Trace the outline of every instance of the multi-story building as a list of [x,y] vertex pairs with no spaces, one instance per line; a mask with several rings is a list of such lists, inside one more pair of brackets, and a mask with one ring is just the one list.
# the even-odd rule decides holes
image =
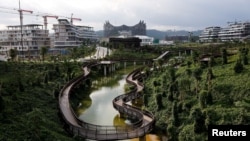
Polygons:
[[218,40],[218,33],[220,32],[221,28],[217,26],[212,26],[214,27],[208,27],[203,30],[199,37],[200,41],[203,42],[215,42],[213,41]]
[[217,27],[208,27],[204,29],[204,30],[199,37],[201,42],[210,42],[218,40],[223,42],[230,41],[240,41],[245,39],[249,37],[250,35],[250,22],[230,22],[227,27],[222,28],[215,26]]
[[241,40],[250,35],[250,22],[231,22],[233,23],[229,23],[228,27],[222,28],[218,35],[219,39],[222,41],[237,41]]
[[122,25],[120,26],[113,26],[108,20],[106,23],[105,21],[104,28],[104,37],[108,38],[109,37],[119,36],[125,34],[129,36],[140,35],[146,35],[146,23],[145,25],[144,21],[141,21],[137,24],[133,26]]
[[48,33],[49,31],[43,29],[43,25],[35,24],[28,24],[22,26],[22,31],[20,25],[14,26],[7,26],[7,30],[0,30],[0,52],[3,54],[9,55],[9,49],[13,49],[17,50],[17,53],[18,57],[31,57],[29,58],[39,57],[40,53],[40,48],[43,47],[49,47],[50,43],[50,38],[49,40]]
[[86,26],[79,26],[73,25],[66,19],[59,19],[58,22],[58,24],[53,24],[54,35],[54,39],[53,47],[56,48],[68,48],[77,47],[83,44],[90,43],[88,42],[93,42],[97,40],[97,36],[94,31],[93,28],[94,27]]
[[152,37],[140,35],[136,35],[132,37],[136,37],[140,39],[141,39],[141,41],[140,45],[143,46],[148,45],[152,45],[154,40],[154,38]]

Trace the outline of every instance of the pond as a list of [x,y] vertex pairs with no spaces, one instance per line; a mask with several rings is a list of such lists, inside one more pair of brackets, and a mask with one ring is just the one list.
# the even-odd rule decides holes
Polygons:
[[[80,119],[85,121],[86,122],[99,125],[122,125],[129,124],[131,120],[122,118],[119,117],[119,112],[114,109],[112,104],[112,100],[117,96],[125,93],[125,88],[126,82],[125,78],[129,72],[128,70],[125,70],[124,71],[107,76],[106,77],[98,78],[98,80],[94,80],[92,83],[93,90],[90,92],[89,96],[91,100],[91,103],[89,107],[84,107],[80,106],[77,110]],[[160,141],[160,139],[157,135],[149,134],[147,135],[146,136],[146,141]],[[121,141],[140,141],[138,140],[140,139],[136,138],[135,139],[131,139],[123,140]],[[84,105],[85,102],[86,104],[86,99],[83,99],[81,104],[80,102],[79,105]],[[130,68],[129,70],[132,71]]]

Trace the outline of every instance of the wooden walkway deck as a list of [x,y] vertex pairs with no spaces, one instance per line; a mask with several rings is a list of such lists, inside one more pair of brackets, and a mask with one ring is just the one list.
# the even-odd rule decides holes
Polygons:
[[132,118],[137,119],[137,122],[132,124],[132,125],[127,127],[117,126],[103,126],[87,123],[79,119],[75,114],[70,105],[69,98],[70,94],[72,94],[72,89],[78,84],[82,81],[86,79],[90,73],[90,67],[98,64],[90,64],[83,67],[84,74],[68,82],[63,88],[60,93],[59,98],[59,109],[62,117],[67,126],[68,130],[72,135],[76,135],[84,138],[98,140],[116,140],[129,139],[143,136],[153,130],[155,122],[155,119],[152,113],[140,109],[127,104],[127,102],[142,96],[141,92],[143,89],[143,85],[137,80],[142,76],[140,69],[136,70],[132,72],[127,76],[126,81],[131,84],[135,85],[135,90],[125,94],[120,95],[113,100],[113,104],[114,108],[118,110],[121,114],[125,114]]

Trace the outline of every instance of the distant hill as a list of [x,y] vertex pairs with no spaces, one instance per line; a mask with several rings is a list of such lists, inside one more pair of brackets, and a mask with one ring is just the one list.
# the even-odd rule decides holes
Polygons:
[[94,32],[98,35],[97,36],[101,38],[102,36],[103,38],[103,30],[99,30]]
[[[154,37],[156,39],[163,39],[167,36],[188,36],[189,34],[188,32],[190,31],[182,30],[175,31],[173,30],[161,31],[153,29],[150,29],[146,31],[147,36]],[[198,30],[196,31],[192,31],[194,37],[195,36],[199,36],[202,31],[203,30]],[[96,31],[97,36],[99,37],[103,37],[103,30],[98,30],[100,31]]]
[[[151,29],[149,30],[147,30],[147,36],[153,37],[157,39],[163,39],[167,36],[187,36],[189,35],[189,31],[183,30],[176,31],[172,30],[162,31]],[[191,36],[199,36],[201,32],[201,30],[196,30],[198,31],[192,31],[193,35]]]

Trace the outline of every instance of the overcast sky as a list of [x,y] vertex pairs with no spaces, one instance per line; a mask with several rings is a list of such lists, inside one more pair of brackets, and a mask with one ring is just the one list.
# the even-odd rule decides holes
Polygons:
[[[183,29],[191,31],[202,29],[209,26],[219,26],[223,27],[227,26],[227,22],[240,21],[250,21],[250,0],[21,0],[21,9],[33,11],[33,15],[25,12],[23,23],[26,24],[43,24],[43,19],[41,16],[45,13],[53,14],[61,17],[58,18],[69,18],[73,12],[73,18],[79,18],[82,20],[80,21],[75,20],[73,24],[90,26],[94,27],[94,30],[103,30],[104,21],[110,21],[110,23],[116,26],[119,26],[123,24],[132,26],[138,23],[142,19],[146,24],[148,29],[156,29],[165,31],[168,30],[181,30]],[[0,0],[0,29],[6,29],[6,25],[20,25],[19,15],[15,14],[19,6],[19,0]],[[51,31],[52,24],[56,24],[57,20],[53,18],[48,18],[49,28]]]

